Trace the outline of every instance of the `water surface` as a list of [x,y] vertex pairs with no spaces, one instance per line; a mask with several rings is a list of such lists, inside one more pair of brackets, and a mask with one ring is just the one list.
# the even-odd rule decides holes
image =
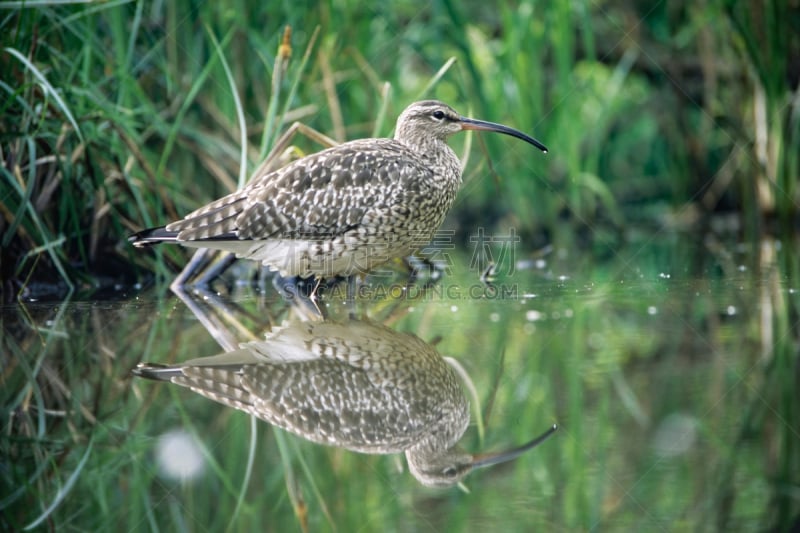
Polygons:
[[[224,345],[259,339],[297,313],[270,288],[218,288],[215,295],[195,295],[189,305],[158,285],[119,301],[28,302],[3,308],[3,410],[1,518],[5,526],[84,530],[252,530],[431,531],[496,529],[514,531],[604,528],[608,530],[758,529],[787,525],[798,519],[797,474],[800,469],[800,414],[798,410],[798,257],[791,244],[772,241],[749,245],[725,245],[709,240],[689,246],[685,236],[660,236],[597,261],[585,251],[556,249],[547,254],[519,252],[499,263],[491,286],[478,279],[482,268],[454,252],[448,274],[433,290],[424,292],[418,284],[403,292],[402,277],[374,277],[363,287],[355,311],[358,320],[414,335],[441,355],[455,359],[470,378],[464,393],[471,403],[471,419],[460,445],[470,453],[501,450],[526,442],[556,422],[560,429],[548,441],[512,462],[470,473],[461,488],[427,489],[411,475],[401,454],[372,455],[316,444],[176,386],[134,378],[130,371],[141,361],[169,364],[221,353]],[[336,293],[321,303],[329,320],[347,324],[351,310]],[[199,317],[192,306],[214,312]]]

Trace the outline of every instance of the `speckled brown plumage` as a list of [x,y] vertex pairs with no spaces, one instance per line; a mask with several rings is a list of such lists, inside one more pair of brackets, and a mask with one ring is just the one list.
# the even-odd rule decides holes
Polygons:
[[456,374],[433,347],[413,335],[394,331],[382,325],[359,321],[345,323],[295,323],[274,329],[263,341],[246,343],[237,351],[191,361],[171,367],[142,364],[135,371],[138,375],[171,382],[188,388],[213,400],[245,412],[315,442],[365,453],[406,453],[413,472],[420,472],[424,483],[431,476],[436,477],[436,470],[443,462],[454,461],[468,465],[472,457],[453,448],[469,424],[469,407]]
[[462,117],[447,105],[436,100],[413,103],[398,118],[394,139],[365,139],[353,141],[307,156],[273,172],[254,176],[245,188],[215,201],[164,227],[146,230],[133,236],[130,241],[139,246],[160,242],[177,242],[186,246],[214,248],[234,252],[239,256],[259,261],[286,276],[290,275],[327,277],[363,273],[395,257],[403,257],[428,243],[454,202],[461,180],[462,169],[458,158],[445,142],[448,136],[464,129],[480,129],[510,134],[546,150],[538,141],[504,126]]
[[170,366],[141,363],[133,372],[139,376],[173,383],[190,389],[217,402],[243,411],[314,442],[366,453],[405,453],[410,471],[422,484],[443,488],[457,483],[471,470],[511,460],[547,439],[556,429],[555,425],[536,439],[507,452],[474,456],[461,450],[457,444],[469,424],[469,407],[456,372],[433,347],[412,334],[398,332],[379,324],[353,320],[343,324],[331,322],[295,322],[273,329],[263,341],[245,343],[238,350]]

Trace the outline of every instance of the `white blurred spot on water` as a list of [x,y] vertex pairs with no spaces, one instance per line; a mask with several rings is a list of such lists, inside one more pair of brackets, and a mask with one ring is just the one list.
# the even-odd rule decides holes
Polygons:
[[183,481],[188,481],[199,477],[205,470],[205,462],[199,446],[192,435],[181,429],[176,429],[163,434],[159,437],[156,447],[156,461],[159,473],[165,478]]
[[661,456],[670,457],[677,456],[685,453],[693,447],[697,439],[697,422],[695,418],[686,414],[672,413],[662,420],[657,428],[652,442],[652,446],[655,452]]
[[527,321],[532,322],[540,320],[544,317],[543,316],[541,312],[534,310],[528,310],[525,315]]

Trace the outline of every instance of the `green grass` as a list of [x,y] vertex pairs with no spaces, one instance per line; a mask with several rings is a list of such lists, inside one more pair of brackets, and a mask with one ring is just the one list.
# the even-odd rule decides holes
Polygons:
[[[506,138],[453,139],[457,151],[472,146],[463,189],[451,218],[455,224],[478,218],[488,227],[515,227],[537,245],[574,240],[620,243],[627,225],[691,224],[694,214],[737,211],[748,236],[755,237],[767,229],[789,232],[797,222],[800,129],[790,61],[800,50],[795,28],[800,15],[781,0],[766,3],[714,1],[699,8],[527,1],[496,6],[442,0],[420,8],[409,1],[384,7],[361,2],[311,9],[296,3],[181,6],[167,2],[157,10],[145,1],[92,3],[0,2],[0,132],[4,162],[0,176],[2,268],[6,298],[40,294],[49,283],[55,292],[134,282],[149,273],[175,271],[185,260],[185,252],[168,248],[157,255],[134,253],[124,238],[136,229],[169,221],[242,184],[291,121],[298,120],[340,140],[391,133],[395,116],[410,102],[421,97],[438,97],[477,117],[509,124],[541,138],[552,150],[546,157]],[[285,26],[291,26],[291,55],[278,56]],[[298,138],[300,149],[311,152],[320,146]]]

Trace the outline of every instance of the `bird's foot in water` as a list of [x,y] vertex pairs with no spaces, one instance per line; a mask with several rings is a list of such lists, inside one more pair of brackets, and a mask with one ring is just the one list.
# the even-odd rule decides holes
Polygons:
[[351,316],[355,315],[354,310],[358,279],[354,276],[345,277],[339,276],[323,279],[314,277],[304,278],[297,276],[289,276],[285,277],[275,274],[273,278],[273,285],[279,294],[306,315],[310,313],[319,318],[324,318],[325,314],[319,304],[320,298],[327,292],[333,292],[340,283],[347,281],[347,295],[346,300]]
[[422,288],[425,290],[435,287],[444,276],[445,272],[445,267],[441,264],[424,257],[411,256],[405,257],[404,261],[409,271],[408,279],[407,283],[409,286],[417,284],[423,277],[425,280],[422,284]]

